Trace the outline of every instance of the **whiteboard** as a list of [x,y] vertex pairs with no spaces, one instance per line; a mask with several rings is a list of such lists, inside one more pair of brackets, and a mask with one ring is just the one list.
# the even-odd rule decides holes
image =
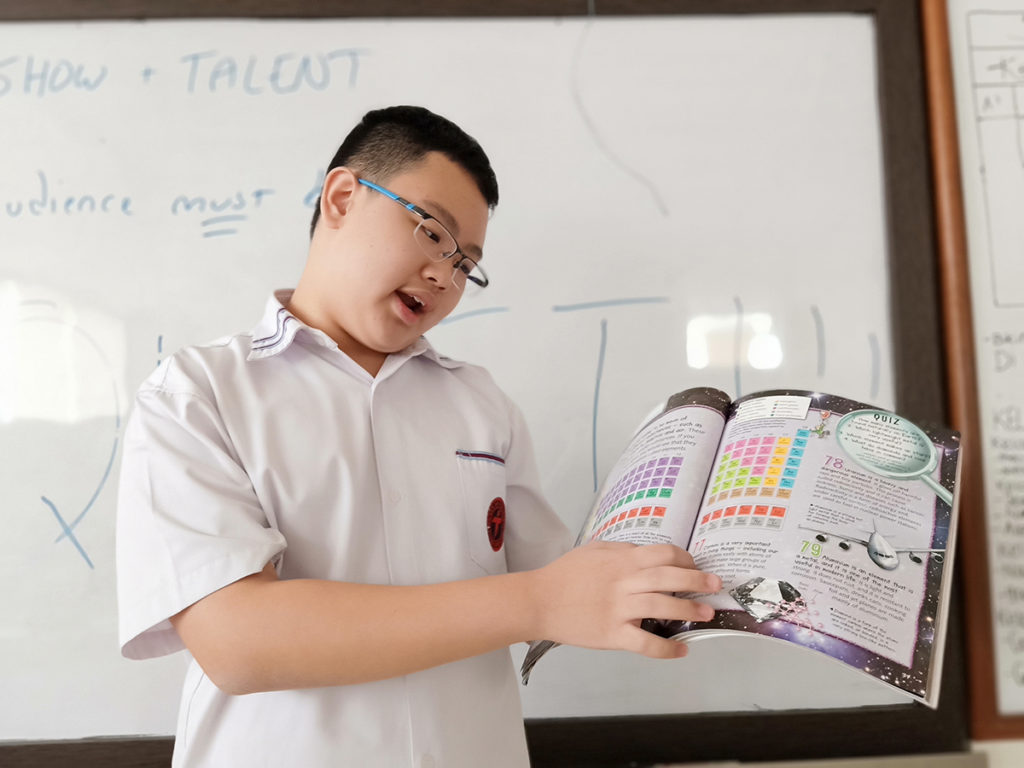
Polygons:
[[1024,2],[955,0],[948,5],[949,30],[959,132],[979,400],[989,584],[992,607],[996,707],[1000,715],[1024,715],[1024,569],[1020,568],[1024,551],[1024,250],[1024,93]]
[[[545,491],[572,530],[580,527],[601,478],[644,416],[671,392],[693,385],[717,386],[735,395],[778,386],[831,390],[892,409],[894,394],[875,32],[870,16],[834,15],[521,20],[136,22],[0,25],[0,372],[0,482],[5,540],[0,562],[11,578],[0,596],[0,679],[21,695],[0,701],[0,740],[173,732],[183,656],[142,663],[119,659],[115,631],[113,533],[120,444],[134,389],[162,358],[181,346],[252,328],[271,289],[295,285],[304,260],[309,214],[326,165],[344,134],[367,109],[395,103],[421,103],[461,124],[485,145],[500,179],[502,200],[488,230],[487,267],[493,286],[463,302],[429,337],[446,354],[486,365],[523,409],[534,435]],[[563,648],[544,660],[523,692],[525,715],[539,718],[829,707],[898,703],[903,699],[825,658],[770,644],[700,643],[681,664]]]

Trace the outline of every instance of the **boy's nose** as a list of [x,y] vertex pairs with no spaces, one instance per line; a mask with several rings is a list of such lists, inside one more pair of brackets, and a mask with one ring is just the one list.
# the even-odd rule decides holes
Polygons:
[[442,289],[448,289],[454,287],[452,263],[450,259],[446,259],[441,261],[434,261],[427,258],[423,273],[427,280],[435,284]]

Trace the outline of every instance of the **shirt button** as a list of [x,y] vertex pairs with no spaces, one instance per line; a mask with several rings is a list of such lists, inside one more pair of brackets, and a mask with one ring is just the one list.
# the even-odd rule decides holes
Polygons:
[[421,759],[421,768],[435,768],[436,764],[436,761],[432,755],[428,753],[423,755]]

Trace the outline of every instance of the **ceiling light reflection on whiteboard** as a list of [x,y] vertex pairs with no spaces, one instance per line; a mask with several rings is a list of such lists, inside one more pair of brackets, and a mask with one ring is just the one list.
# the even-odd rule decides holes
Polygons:
[[687,360],[689,367],[696,369],[733,367],[737,362],[737,323],[741,322],[739,345],[741,360],[755,369],[776,369],[782,364],[783,356],[781,341],[772,331],[772,318],[770,314],[761,312],[737,317],[735,313],[716,315],[697,315],[687,323]]

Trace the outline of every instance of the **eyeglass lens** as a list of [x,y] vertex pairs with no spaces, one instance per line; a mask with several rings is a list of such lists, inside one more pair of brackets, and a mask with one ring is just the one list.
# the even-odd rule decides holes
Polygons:
[[[420,222],[414,231],[414,238],[424,254],[434,261],[440,261],[453,257],[457,250],[457,243],[449,232],[434,220],[426,220]],[[452,277],[453,283],[459,286],[464,285],[469,274],[474,274],[475,264],[471,259],[457,257],[457,264],[453,264]]]

